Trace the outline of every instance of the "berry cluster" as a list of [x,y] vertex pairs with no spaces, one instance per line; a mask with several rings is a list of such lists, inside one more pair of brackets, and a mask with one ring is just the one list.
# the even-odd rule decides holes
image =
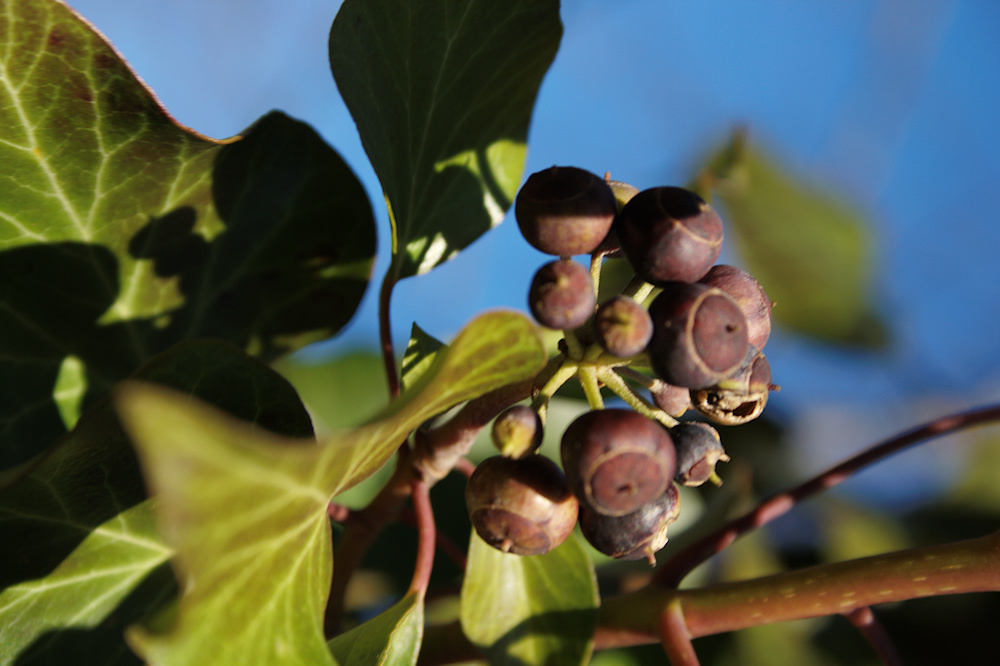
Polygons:
[[[531,403],[506,409],[494,422],[492,437],[501,454],[480,463],[468,482],[466,497],[470,518],[482,539],[504,551],[523,555],[545,553],[564,541],[578,523],[585,538],[598,550],[617,559],[649,559],[666,543],[667,527],[677,519],[680,507],[677,485],[698,486],[709,480],[721,484],[714,467],[728,459],[715,428],[698,420],[676,421],[692,408],[715,423],[736,426],[760,415],[772,389],[770,367],[762,351],[771,330],[771,303],[759,283],[745,270],[718,264],[724,229],[718,213],[696,193],[673,186],[643,190],[573,167],[553,167],[531,175],[518,194],[514,210],[521,233],[533,247],[558,258],[539,268],[529,289],[529,309],[541,325],[563,331],[560,353],[544,374]],[[561,468],[536,452],[541,440],[548,401],[561,385],[575,376],[580,381],[592,409],[568,426],[561,439]],[[620,294],[599,303],[597,297],[602,263],[608,257],[624,257],[636,275]],[[621,397],[630,408],[603,408],[602,385]],[[590,270],[571,257],[590,254]]]

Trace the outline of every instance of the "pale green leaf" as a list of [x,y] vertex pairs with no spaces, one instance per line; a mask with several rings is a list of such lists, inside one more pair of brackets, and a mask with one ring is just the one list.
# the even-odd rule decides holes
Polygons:
[[330,60],[336,83],[358,127],[363,144],[383,186],[393,225],[393,260],[389,275],[393,281],[424,272],[447,260],[503,219],[520,183],[526,149],[525,142],[537,89],[557,51],[562,31],[557,0],[438,0],[433,2],[345,0],[334,22],[330,36]]
[[416,663],[423,632],[424,602],[416,593],[411,592],[392,607],[370,620],[330,641],[328,645],[337,663],[345,665],[360,664],[367,666],[393,666],[412,665]]
[[365,426],[330,436],[321,442],[281,437],[224,415],[189,397],[145,384],[127,383],[117,396],[122,417],[137,447],[148,484],[157,496],[160,526],[166,541],[177,550],[175,565],[183,590],[176,624],[166,634],[137,630],[132,635],[133,646],[149,661],[162,665],[198,663],[208,653],[218,663],[249,664],[332,664],[323,638],[322,621],[332,562],[330,525],[326,513],[328,499],[379,469],[418,424],[456,404],[507,384],[529,378],[543,367],[546,358],[537,327],[522,315],[508,311],[484,314],[466,326],[419,380],[383,417]]
[[591,655],[599,601],[593,565],[582,547],[572,536],[557,548],[543,555],[525,556],[506,554],[489,546],[474,531],[471,538],[466,574],[461,593],[460,621],[466,636],[482,650],[491,664],[552,665],[586,664]]

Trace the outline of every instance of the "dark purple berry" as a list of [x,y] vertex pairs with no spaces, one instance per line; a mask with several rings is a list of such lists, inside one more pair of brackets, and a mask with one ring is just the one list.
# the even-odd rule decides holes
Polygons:
[[579,513],[579,524],[583,535],[594,548],[608,556],[624,560],[647,559],[651,565],[655,565],[655,554],[667,543],[667,527],[677,520],[680,510],[680,495],[675,485],[671,483],[664,493],[629,514],[622,516],[610,516],[602,514],[581,503]]
[[739,425],[755,419],[762,413],[767,403],[770,391],[777,389],[771,382],[771,372],[769,363],[763,353],[751,347],[744,364],[730,376],[710,387],[691,391],[692,403],[697,410],[715,422],[724,425]]
[[626,296],[618,296],[600,305],[595,314],[592,328],[596,340],[605,351],[616,357],[627,358],[642,353],[646,348],[652,335],[652,322],[646,309],[633,299]]
[[561,259],[543,265],[534,276],[529,292],[529,307],[536,320],[546,327],[563,330],[574,329],[586,323],[594,311],[596,300],[589,271],[580,264],[570,259]]
[[738,370],[745,360],[748,349],[746,320],[735,301],[726,293],[718,289],[695,283],[668,283],[650,305],[649,312],[653,322],[653,335],[648,348],[652,370],[668,384],[694,389],[711,386]]
[[615,196],[610,186],[597,175],[579,168],[555,166],[532,174],[521,188],[515,203],[515,215],[522,234],[531,245],[542,252],[563,257],[590,253],[598,247],[610,230],[617,208]]
[[572,422],[564,433],[561,442],[561,458],[570,488],[578,498],[599,512],[609,515],[626,515],[663,493],[672,481],[676,470],[676,458],[672,442],[666,429],[658,423],[629,409],[604,409],[585,413]]
[[657,381],[651,389],[651,395],[655,405],[669,415],[676,418],[681,416],[692,407],[690,392],[689,388],[674,386],[661,381]]
[[705,481],[710,480],[717,484],[722,484],[715,471],[718,461],[728,462],[730,458],[724,451],[718,432],[708,424],[697,422],[684,422],[670,429],[677,451],[677,472],[674,480],[684,485],[694,487],[702,485]]
[[543,425],[537,411],[526,405],[515,405],[505,410],[495,418],[491,432],[492,441],[503,456],[511,458],[522,458],[534,453],[541,444],[543,436]]
[[693,192],[678,187],[657,187],[639,192],[622,209],[616,218],[614,227],[624,253],[637,275],[648,282],[657,285],[675,281],[695,282],[708,272],[720,254],[723,235],[722,221],[713,208]]
[[757,280],[749,273],[739,268],[723,264],[714,266],[709,271],[699,282],[721,289],[732,296],[747,320],[749,344],[762,350],[769,337],[771,329],[771,301]]
[[470,519],[479,536],[490,545],[502,551],[522,555],[544,554],[563,542],[572,531],[577,521],[578,501],[569,490],[563,473],[555,463],[541,455],[532,455],[522,459],[514,459],[498,456],[488,458],[478,465],[468,481],[465,496]]

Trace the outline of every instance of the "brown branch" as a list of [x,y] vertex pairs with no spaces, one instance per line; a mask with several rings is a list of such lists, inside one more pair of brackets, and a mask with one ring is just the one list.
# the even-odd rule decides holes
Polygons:
[[659,641],[659,615],[669,603],[679,599],[691,637],[728,632],[764,624],[846,613],[872,605],[932,596],[1000,590],[1000,532],[985,537],[941,545],[912,549],[844,562],[816,566],[740,582],[726,583],[697,589],[675,590],[651,587],[634,593],[606,600],[600,608],[600,623],[606,634],[618,632],[617,646]]
[[[662,642],[664,612],[681,613],[690,639],[772,623],[841,614],[880,604],[925,597],[1000,590],[1000,531],[985,537],[947,544],[906,550],[838,563],[821,565],[749,580],[693,589],[677,590],[651,587],[604,600],[600,609],[594,644],[595,650]],[[427,665],[454,663],[478,658],[476,648],[467,640],[457,622],[449,625],[431,625],[426,628],[419,664]]]
[[386,272],[381,286],[379,298],[379,327],[381,352],[391,401],[401,394],[401,386],[396,366],[396,362],[392,338],[390,319],[390,312],[391,296],[395,282],[392,270]]
[[789,491],[781,493],[763,501],[755,509],[701,538],[676,554],[659,569],[652,580],[655,585],[676,588],[693,569],[728,546],[740,536],[762,526],[786,513],[798,503],[822,491],[835,487],[859,471],[912,445],[987,422],[1000,420],[1000,404],[947,416],[925,424],[884,441],[816,476]]

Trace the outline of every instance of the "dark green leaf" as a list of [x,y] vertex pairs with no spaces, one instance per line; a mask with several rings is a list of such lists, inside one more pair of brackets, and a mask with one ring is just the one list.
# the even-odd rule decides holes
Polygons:
[[[153,569],[166,559],[171,551],[153,534],[146,495],[135,454],[107,400],[95,405],[59,443],[25,475],[0,492],[0,589],[0,617],[7,611],[16,616],[17,640],[0,641],[13,654],[23,649],[44,630],[65,632],[62,641],[68,654],[73,653],[72,630],[94,626]],[[200,341],[181,344],[151,360],[134,376],[194,395],[259,426],[298,437],[311,434],[310,420],[290,385],[265,365],[224,342]],[[150,590],[145,602],[155,604],[161,602],[158,590]],[[121,633],[107,638],[122,646]]]
[[356,123],[363,143],[384,189],[393,226],[393,262],[389,273],[393,281],[429,271],[458,252],[501,221],[521,182],[528,126],[537,90],[558,48],[562,31],[557,0],[450,0],[431,2],[346,0],[335,19],[330,36],[330,59],[336,83]]
[[872,309],[870,301],[872,260],[871,239],[863,218],[840,199],[812,188],[765,153],[747,144],[741,134],[710,160],[708,168],[714,193],[722,202],[730,242],[734,241],[746,263],[746,268],[758,279],[774,303],[773,318],[780,324],[794,331],[830,342],[872,346],[884,343],[884,326]]
[[527,666],[537,664],[586,664],[591,655],[599,605],[595,572],[585,551],[573,535],[557,548],[543,555],[521,556],[504,553],[488,545],[472,532],[467,569],[461,593],[460,620],[466,636],[482,650],[491,664],[511,664]]
[[[356,309],[368,280],[375,245],[373,216],[364,190],[345,163],[308,127],[277,112],[264,117],[240,139],[215,142],[176,124],[109,45],[62,3],[45,0],[11,0],[0,14],[0,63],[6,83],[0,89],[0,252],[0,467],[9,467],[32,456],[62,434],[75,413],[67,398],[54,398],[53,387],[87,390],[81,406],[88,407],[150,357],[180,341],[200,337],[220,338],[267,358],[338,331]],[[82,365],[76,380],[66,374],[68,357]]]
[[360,664],[375,666],[395,666],[405,664],[415,664],[419,651],[423,630],[423,600],[414,593],[410,593],[389,609],[370,620],[330,641],[329,648],[337,663],[345,665]]

